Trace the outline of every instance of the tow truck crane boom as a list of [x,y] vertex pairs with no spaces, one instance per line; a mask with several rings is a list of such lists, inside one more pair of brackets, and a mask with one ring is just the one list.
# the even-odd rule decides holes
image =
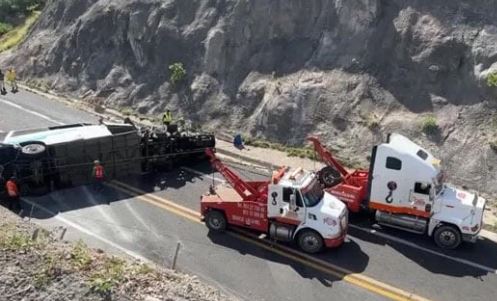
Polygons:
[[251,181],[249,182],[242,179],[234,172],[222,163],[217,157],[212,149],[206,149],[206,153],[209,158],[212,165],[218,172],[222,174],[229,184],[236,192],[245,202],[260,202],[265,203],[267,196],[267,187],[269,183],[268,181]]
[[330,151],[325,148],[317,137],[312,136],[308,138],[308,141],[312,142],[315,151],[326,165],[334,167],[341,175],[343,179],[345,179],[349,176],[349,172],[336,160],[335,160]]

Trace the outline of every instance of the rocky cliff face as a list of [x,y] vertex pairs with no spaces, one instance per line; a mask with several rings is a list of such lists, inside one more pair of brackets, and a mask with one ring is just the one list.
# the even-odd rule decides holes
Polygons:
[[[239,131],[292,144],[302,143],[307,133],[317,133],[326,139],[343,156],[364,158],[372,144],[382,139],[385,133],[395,131],[403,133],[426,146],[443,159],[453,180],[489,192],[497,192],[496,155],[488,143],[497,139],[497,90],[485,86],[487,73],[497,70],[497,5],[491,0],[231,0],[51,0],[26,42],[13,53],[1,57],[2,64],[15,64],[25,78],[41,78],[49,82],[53,89],[86,97],[104,97],[108,105],[130,106],[144,113],[159,113],[166,107],[206,125]],[[168,65],[181,61],[187,69],[187,80],[174,87],[170,84]],[[423,134],[420,125],[425,114],[435,114],[440,130],[430,135]]]

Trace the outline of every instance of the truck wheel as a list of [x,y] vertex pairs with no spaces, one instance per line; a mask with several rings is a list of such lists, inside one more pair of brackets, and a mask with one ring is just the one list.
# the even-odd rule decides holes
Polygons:
[[322,250],[324,245],[324,242],[322,238],[317,232],[310,230],[303,230],[298,236],[297,242],[299,247],[305,252],[308,253],[313,254],[318,252]]
[[342,178],[339,172],[334,168],[330,166],[327,166],[320,170],[319,175],[319,179],[320,181],[326,188],[331,187],[341,182]]
[[453,226],[448,225],[444,225],[435,230],[434,237],[435,242],[441,249],[455,249],[460,245],[461,241],[461,235],[458,229]]
[[46,148],[45,144],[41,142],[31,141],[30,142],[26,142],[21,144],[21,150],[22,154],[31,157],[36,157],[40,155],[45,152]]
[[216,210],[212,210],[207,213],[207,214],[205,218],[205,222],[207,227],[211,230],[217,232],[221,232],[225,230],[227,225],[227,222],[225,216],[222,212]]

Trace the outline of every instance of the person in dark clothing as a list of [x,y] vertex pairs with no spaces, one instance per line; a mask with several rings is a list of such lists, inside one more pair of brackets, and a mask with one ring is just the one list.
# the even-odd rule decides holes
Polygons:
[[234,147],[240,150],[244,149],[243,140],[241,134],[237,134],[234,138],[233,143]]
[[0,71],[0,91],[1,95],[6,95],[7,93],[7,92],[5,88],[5,84],[4,80],[5,76],[2,71],[1,69]]

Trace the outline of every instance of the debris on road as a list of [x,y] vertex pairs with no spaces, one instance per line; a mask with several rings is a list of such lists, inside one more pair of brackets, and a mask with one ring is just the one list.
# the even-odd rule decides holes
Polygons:
[[0,206],[0,264],[3,270],[0,276],[0,287],[1,295],[0,300],[86,300],[90,301],[103,300],[203,300],[210,301],[235,300],[220,291],[201,282],[197,277],[155,267],[151,267],[146,264],[106,254],[101,250],[93,250],[85,246],[82,242],[72,243],[58,241],[55,234],[39,228],[34,224],[22,220],[11,212]]

